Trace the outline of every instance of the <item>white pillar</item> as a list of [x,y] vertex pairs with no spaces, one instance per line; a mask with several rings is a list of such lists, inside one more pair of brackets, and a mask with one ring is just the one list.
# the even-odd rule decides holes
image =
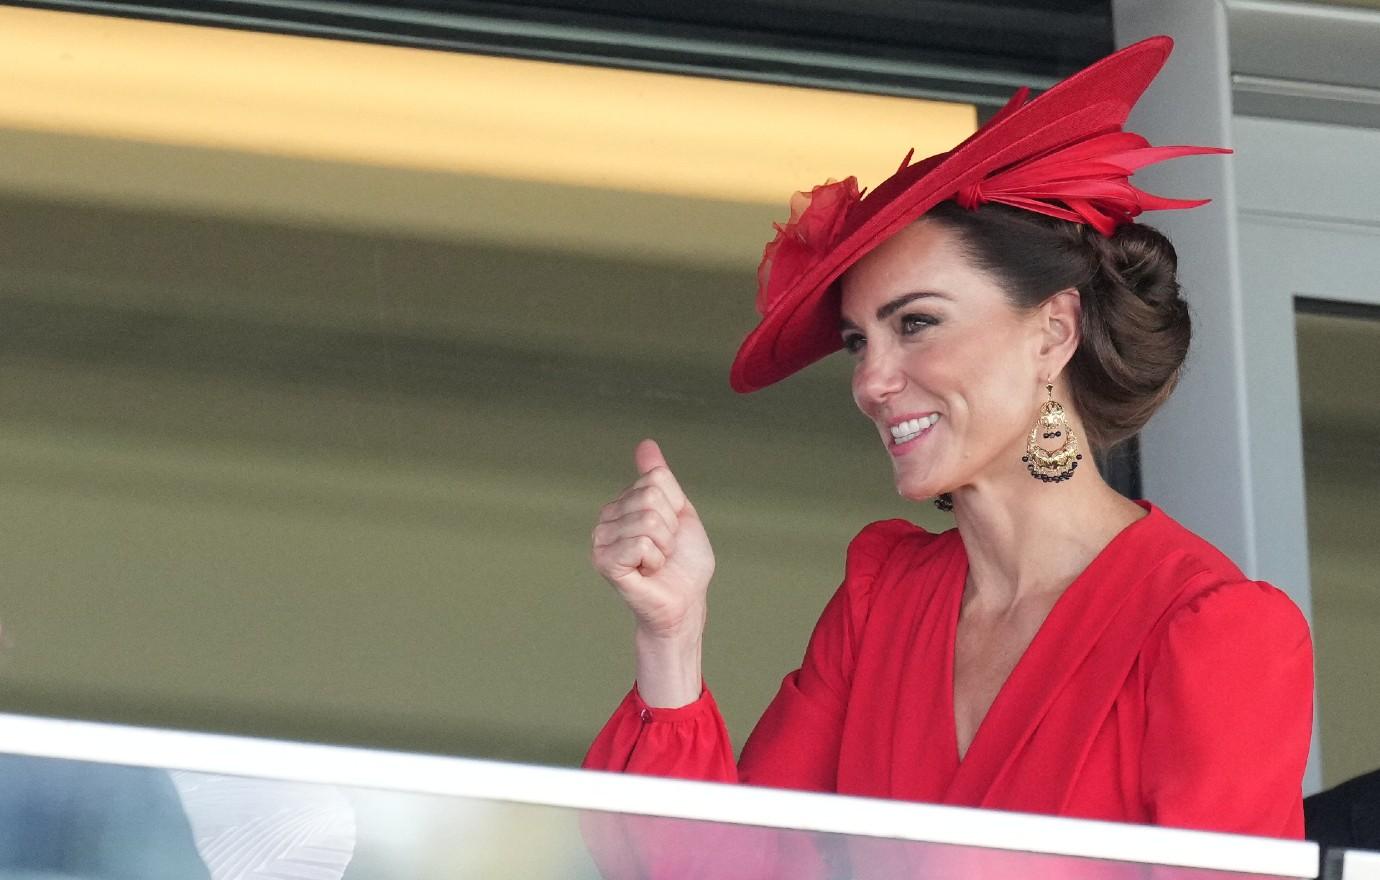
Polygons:
[[[1234,157],[1183,158],[1136,173],[1136,184],[1159,195],[1214,199],[1211,205],[1188,211],[1155,212],[1142,218],[1170,236],[1179,253],[1180,278],[1193,316],[1193,340],[1185,373],[1174,396],[1151,421],[1141,436],[1142,485],[1146,496],[1231,557],[1249,577],[1266,580],[1283,589],[1311,616],[1292,296],[1288,291],[1261,290],[1260,266],[1242,273],[1242,229]],[[1119,47],[1155,34],[1169,34],[1177,44],[1173,55],[1128,122],[1128,128],[1146,136],[1153,143],[1234,146],[1229,11],[1223,0],[1113,0],[1115,39]],[[1321,782],[1316,728],[1305,790],[1317,790]]]

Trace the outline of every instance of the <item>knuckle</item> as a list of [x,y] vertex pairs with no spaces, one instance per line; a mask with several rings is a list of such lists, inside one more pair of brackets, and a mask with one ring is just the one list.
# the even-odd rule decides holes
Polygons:
[[659,465],[654,467],[644,475],[647,481],[648,487],[659,487],[665,485],[670,476],[669,470],[664,466]]

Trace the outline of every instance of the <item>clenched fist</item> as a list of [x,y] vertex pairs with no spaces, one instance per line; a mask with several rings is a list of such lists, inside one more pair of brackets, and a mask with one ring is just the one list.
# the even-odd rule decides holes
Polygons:
[[699,516],[670,470],[656,442],[646,438],[635,447],[634,458],[639,477],[612,501],[602,507],[592,535],[592,561],[595,568],[618,592],[636,617],[639,634],[658,639],[698,639],[704,624],[707,589],[715,568],[714,554]]

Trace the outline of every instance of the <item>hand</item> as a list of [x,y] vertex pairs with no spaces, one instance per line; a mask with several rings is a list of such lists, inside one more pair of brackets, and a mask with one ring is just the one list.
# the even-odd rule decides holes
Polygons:
[[704,625],[707,589],[715,568],[714,554],[699,516],[670,470],[656,442],[647,438],[636,446],[634,456],[639,477],[600,511],[599,521],[592,533],[592,561],[595,568],[618,592],[634,614],[640,634],[658,639],[699,639]]

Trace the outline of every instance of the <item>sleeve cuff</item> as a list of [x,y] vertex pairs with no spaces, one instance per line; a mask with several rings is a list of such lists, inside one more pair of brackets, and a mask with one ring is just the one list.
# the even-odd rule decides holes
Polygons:
[[628,698],[628,707],[645,723],[691,721],[717,712],[717,707],[712,695],[707,686],[703,686],[699,697],[694,701],[683,706],[671,708],[649,706],[641,697],[635,682]]

